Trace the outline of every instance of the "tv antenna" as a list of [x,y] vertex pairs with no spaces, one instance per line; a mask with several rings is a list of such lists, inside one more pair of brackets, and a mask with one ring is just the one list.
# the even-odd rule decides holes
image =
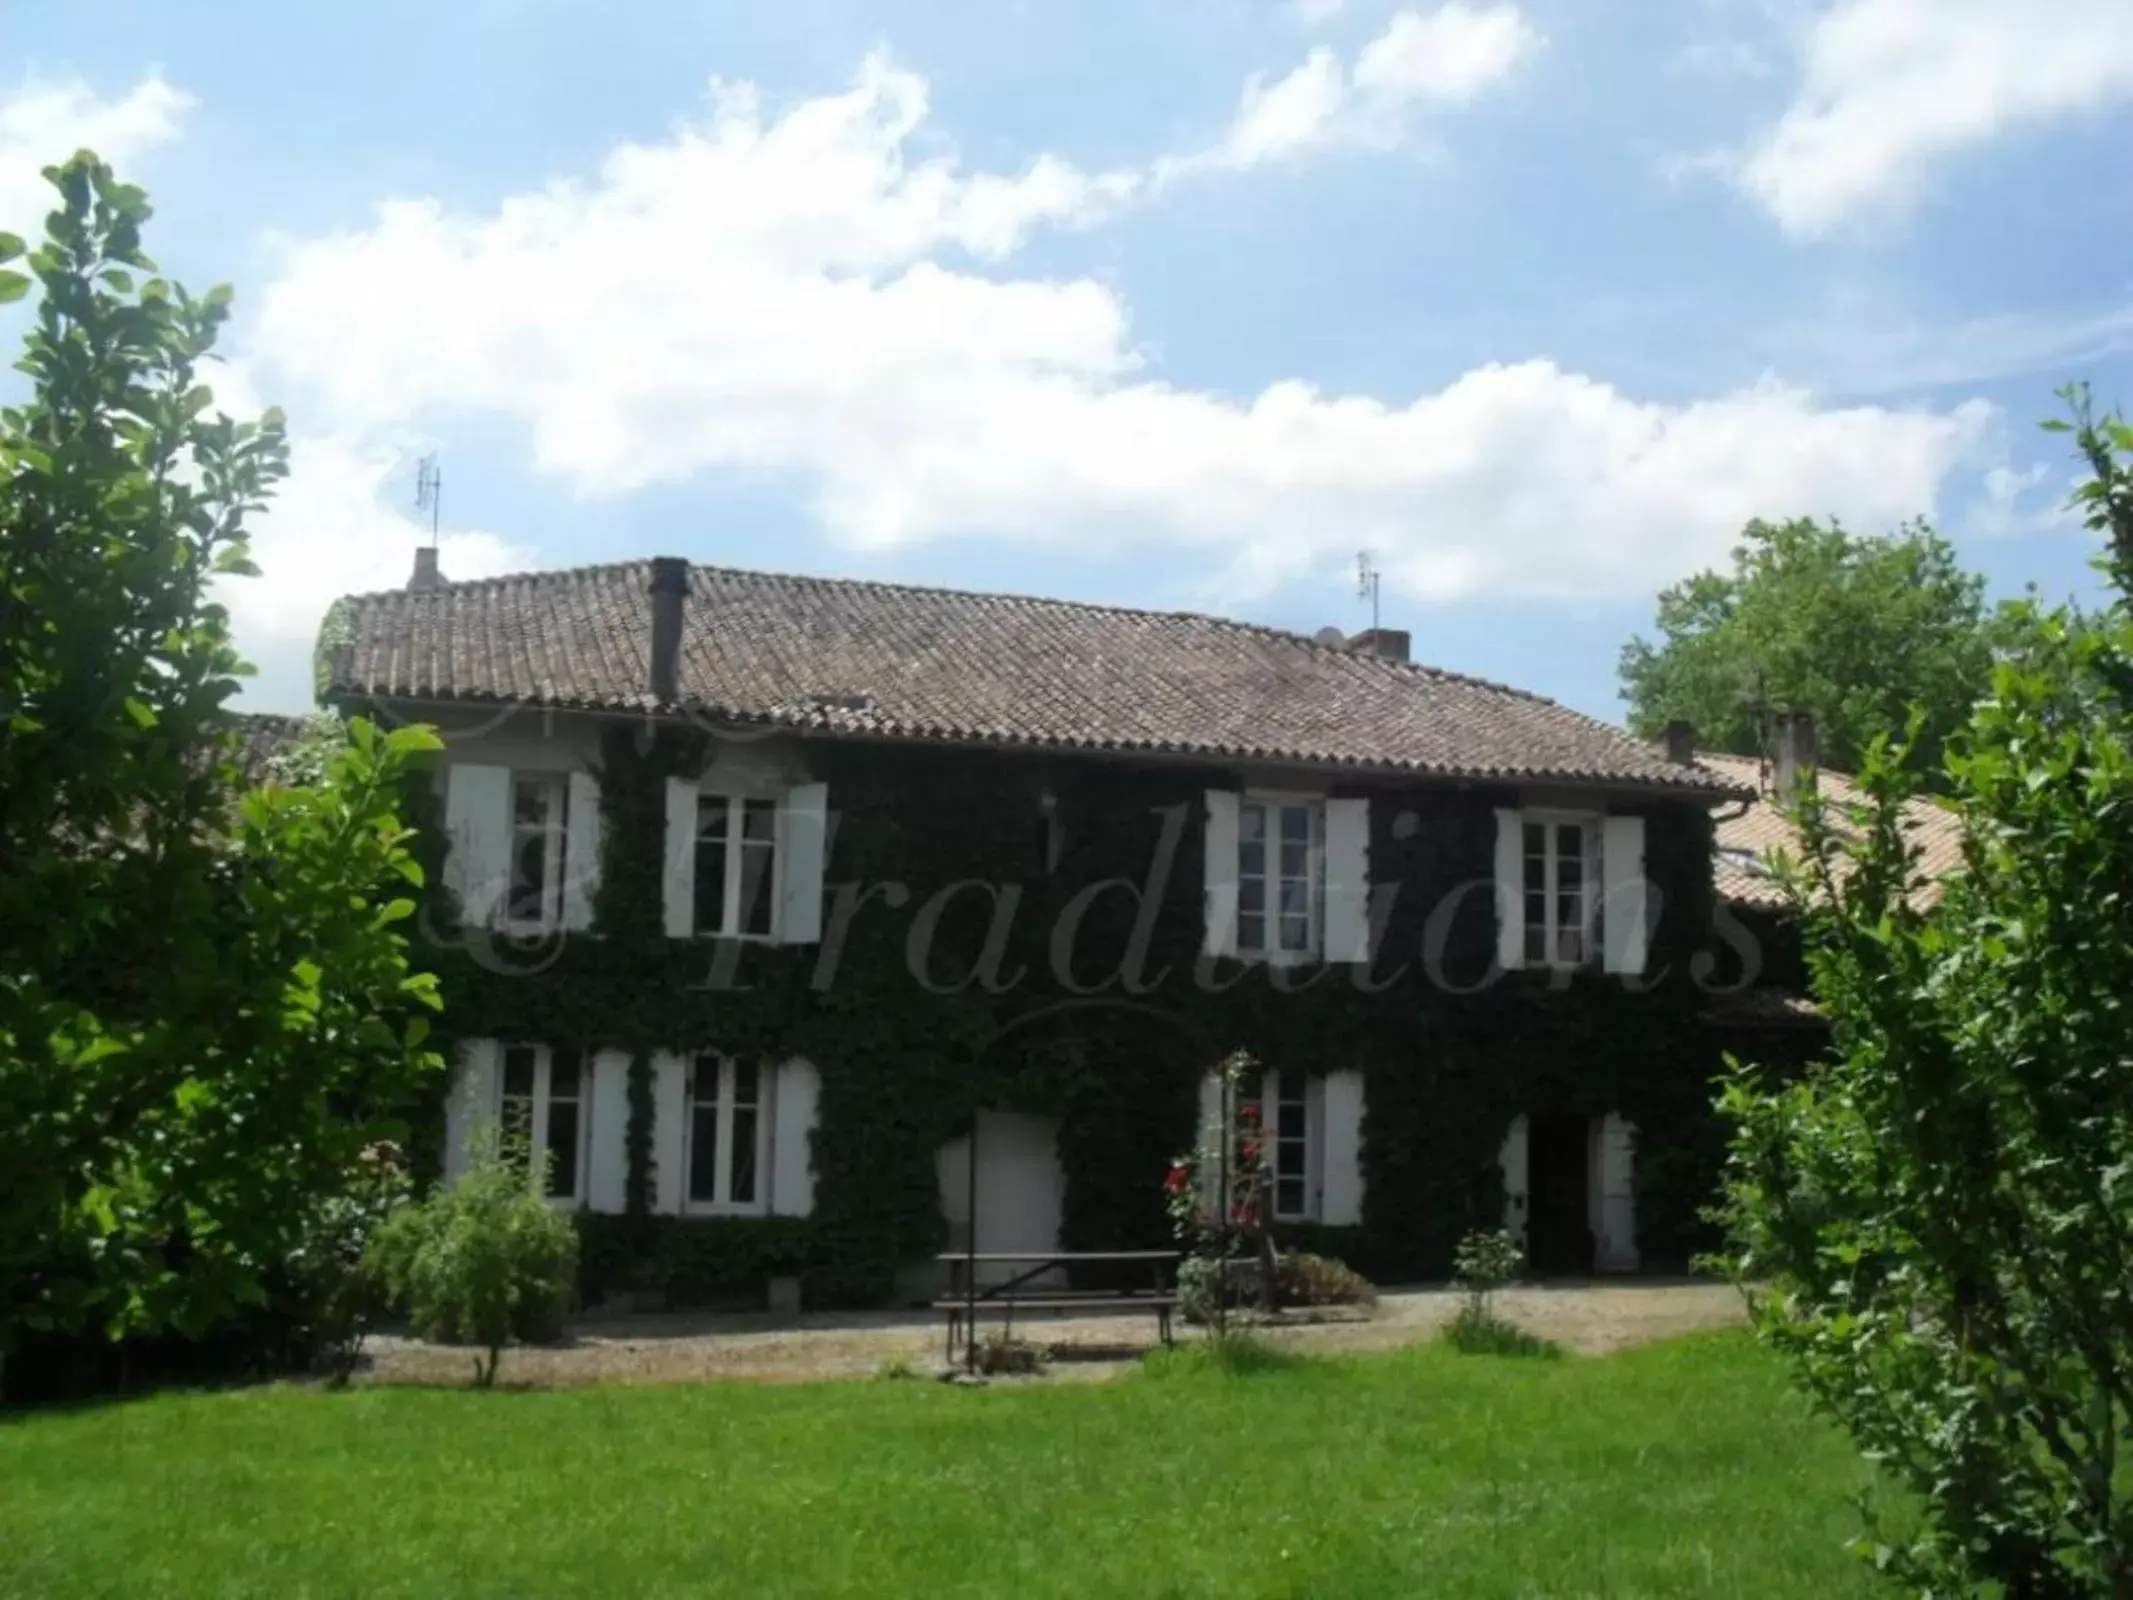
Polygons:
[[438,455],[433,451],[418,461],[415,504],[418,510],[427,510],[430,514],[431,547],[436,547],[441,511],[441,472]]
[[1372,554],[1367,548],[1357,553],[1357,595],[1359,599],[1366,599],[1370,602],[1371,626],[1374,632],[1379,626],[1380,573],[1373,564]]

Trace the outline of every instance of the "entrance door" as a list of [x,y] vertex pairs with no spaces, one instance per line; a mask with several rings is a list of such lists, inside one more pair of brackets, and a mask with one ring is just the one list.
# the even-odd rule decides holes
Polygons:
[[1540,1115],[1530,1119],[1528,1179],[1532,1201],[1527,1240],[1532,1271],[1541,1275],[1582,1275],[1592,1272],[1594,1257],[1590,1217],[1590,1119],[1582,1116]]
[[[976,1253],[1057,1249],[1065,1181],[1057,1157],[1057,1119],[983,1110],[978,1117]],[[942,1211],[948,1226],[950,1250],[970,1248],[969,1139],[961,1138],[941,1146],[937,1160]],[[980,1269],[979,1283],[994,1283],[1030,1270],[1026,1265],[1003,1264]]]

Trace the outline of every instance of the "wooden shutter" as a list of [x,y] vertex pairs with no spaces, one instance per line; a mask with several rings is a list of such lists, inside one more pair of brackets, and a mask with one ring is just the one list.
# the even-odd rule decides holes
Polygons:
[[508,767],[454,762],[447,772],[446,818],[448,834],[445,881],[460,903],[466,923],[484,926],[494,922],[508,898],[512,821],[512,775]]
[[696,783],[671,777],[666,783],[666,806],[663,884],[664,927],[667,938],[688,938],[694,933],[693,912],[698,796]]
[[1503,970],[1519,970],[1524,965],[1523,814],[1515,808],[1496,808],[1495,866],[1497,922],[1497,963]]
[[622,1050],[600,1050],[592,1059],[588,1100],[588,1149],[585,1193],[588,1206],[596,1212],[620,1213],[626,1210],[627,1176],[628,1077],[630,1056]]
[[1604,964],[1606,972],[1640,975],[1646,968],[1648,940],[1648,894],[1645,867],[1645,819],[1634,816],[1607,816],[1603,822],[1602,865]]
[[1225,790],[1208,790],[1205,794],[1205,896],[1203,949],[1208,956],[1232,957],[1237,954],[1238,862],[1240,806],[1238,793]]
[[1364,1179],[1361,1163],[1361,1128],[1364,1104],[1364,1078],[1360,1072],[1342,1070],[1325,1075],[1318,1094],[1320,1117],[1320,1221],[1329,1226],[1351,1226],[1360,1224]]
[[500,1116],[500,1044],[494,1039],[471,1039],[462,1044],[447,1097],[443,1168],[446,1181],[456,1180],[470,1168],[475,1148],[494,1133]]
[[1330,962],[1367,963],[1371,959],[1369,913],[1369,803],[1367,799],[1331,799],[1325,805],[1324,959]]
[[1521,1113],[1511,1124],[1499,1153],[1499,1158],[1504,1194],[1504,1227],[1522,1243],[1527,1237],[1528,1203],[1528,1119]]
[[775,847],[779,897],[776,925],[778,942],[789,944],[815,944],[821,940],[823,883],[827,828],[826,784],[809,782],[789,789],[777,813]]
[[795,1058],[777,1066],[771,1100],[772,1144],[769,1210],[777,1215],[806,1216],[812,1213],[814,1198],[814,1176],[812,1160],[812,1136],[818,1117],[819,1073],[806,1059]]
[[1202,1206],[1214,1206],[1218,1203],[1219,1147],[1223,1136],[1222,1113],[1223,1082],[1219,1074],[1207,1073],[1201,1078],[1199,1095],[1200,1111],[1196,1139],[1196,1149],[1205,1164],[1198,1176]]
[[564,927],[580,931],[592,927],[594,894],[599,880],[602,831],[599,782],[591,773],[573,772],[569,778],[567,833],[564,888]]
[[684,1164],[688,1060],[677,1052],[654,1052],[654,1122],[652,1144],[654,1167],[654,1210],[668,1215],[681,1212],[685,1191],[686,1174]]

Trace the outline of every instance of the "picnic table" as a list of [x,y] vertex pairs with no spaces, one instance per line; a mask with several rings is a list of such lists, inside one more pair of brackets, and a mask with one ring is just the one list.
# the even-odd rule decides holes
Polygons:
[[[1161,1343],[1172,1343],[1171,1317],[1176,1305],[1175,1270],[1181,1256],[1178,1250],[1054,1251],[945,1252],[936,1259],[949,1267],[949,1290],[933,1304],[947,1316],[947,1358],[952,1364],[960,1335],[968,1363],[975,1368],[977,1323],[980,1312],[995,1307],[1003,1312],[1003,1331],[1011,1331],[1015,1311],[1149,1310],[1155,1314]],[[1052,1274],[1090,1268],[1116,1267],[1148,1269],[1146,1285],[1079,1289],[1034,1281]],[[991,1285],[978,1284],[978,1269],[989,1264],[1024,1268]]]

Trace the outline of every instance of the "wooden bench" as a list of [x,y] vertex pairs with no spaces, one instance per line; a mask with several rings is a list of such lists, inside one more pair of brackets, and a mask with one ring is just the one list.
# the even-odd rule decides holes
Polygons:
[[[946,1314],[946,1355],[952,1364],[960,1340],[968,1366],[976,1366],[976,1332],[980,1315],[990,1308],[1001,1311],[1003,1333],[1012,1333],[1014,1312],[1147,1311],[1155,1314],[1159,1338],[1166,1346],[1172,1342],[1171,1320],[1177,1301],[1173,1279],[1180,1252],[1143,1250],[1111,1252],[951,1252],[936,1258],[950,1269],[950,1289],[932,1304]],[[1146,1267],[1149,1279],[1146,1285],[1106,1289],[1076,1289],[1034,1280],[1078,1267]],[[997,1284],[977,1284],[977,1269],[988,1265],[1023,1268]]]

